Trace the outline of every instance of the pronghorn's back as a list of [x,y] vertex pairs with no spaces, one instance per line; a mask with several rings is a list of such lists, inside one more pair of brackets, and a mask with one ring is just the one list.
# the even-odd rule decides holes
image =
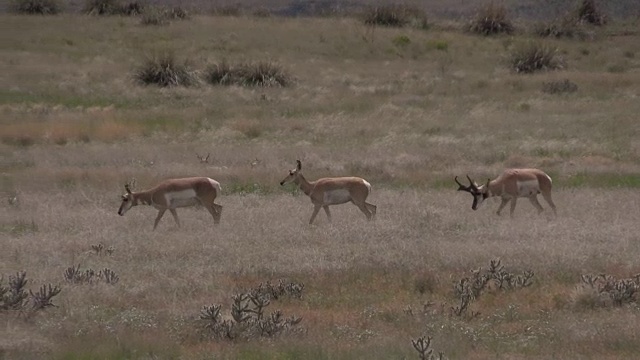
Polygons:
[[[497,181],[502,181],[506,184],[513,183],[520,183],[537,182],[537,186],[542,193],[547,193],[551,191],[552,187],[552,181],[551,177],[541,170],[533,168],[527,168],[523,169],[507,169],[498,177]],[[509,181],[508,180],[515,178],[515,182]]]

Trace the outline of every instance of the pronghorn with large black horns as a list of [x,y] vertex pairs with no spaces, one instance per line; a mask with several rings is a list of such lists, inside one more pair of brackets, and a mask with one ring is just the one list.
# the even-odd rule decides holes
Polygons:
[[312,224],[320,209],[323,208],[330,222],[331,217],[329,206],[352,202],[364,213],[368,220],[374,219],[377,209],[376,205],[365,202],[371,191],[371,187],[370,183],[363,179],[358,177],[346,177],[322,178],[315,181],[310,181],[306,180],[301,171],[302,167],[301,161],[297,159],[297,165],[295,169],[289,171],[288,176],[279,183],[284,186],[287,183],[295,183],[305,194],[309,196],[314,206],[314,209],[308,224]]
[[126,194],[122,195],[122,202],[117,214],[122,216],[132,207],[138,205],[151,205],[159,211],[156,217],[153,229],[155,230],[166,210],[170,210],[179,228],[180,222],[175,208],[192,206],[199,204],[205,207],[213,217],[214,224],[218,224],[221,218],[222,206],[214,203],[215,199],[221,194],[221,188],[219,182],[207,177],[191,177],[165,180],[149,190],[133,192],[128,184],[125,185]]
[[510,203],[510,215],[512,218],[516,206],[517,198],[522,197],[528,198],[533,206],[538,210],[541,214],[544,210],[537,198],[537,194],[541,194],[556,215],[556,207],[551,197],[552,183],[552,179],[545,173],[538,169],[506,169],[500,176],[493,180],[489,179],[485,185],[478,186],[467,174],[470,186],[461,185],[456,176],[454,180],[459,186],[458,191],[466,191],[473,195],[473,200],[472,209],[477,210],[486,198],[498,196],[502,199],[497,212],[498,216],[509,201]]

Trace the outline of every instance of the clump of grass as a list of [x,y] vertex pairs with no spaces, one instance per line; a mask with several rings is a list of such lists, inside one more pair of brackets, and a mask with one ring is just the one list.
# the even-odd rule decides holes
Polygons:
[[531,73],[544,70],[554,70],[563,68],[562,60],[557,55],[557,51],[556,49],[542,43],[536,42],[531,42],[518,47],[517,47],[512,51],[510,60],[511,66],[517,73]]
[[370,7],[363,15],[365,25],[374,26],[397,27],[412,26],[412,27],[425,29],[428,27],[428,23],[426,14],[423,10],[413,6],[401,4],[395,4],[391,5],[385,5]]
[[600,26],[607,24],[607,17],[598,7],[595,0],[582,0],[582,1],[575,11],[576,18],[579,22],[586,23],[593,25]]
[[194,70],[192,70],[186,61],[181,62],[177,60],[174,54],[169,52],[148,57],[144,63],[134,72],[134,78],[140,83],[146,85],[156,85],[161,87],[184,86],[193,86],[198,83],[198,79]]
[[476,15],[469,23],[466,28],[467,31],[478,34],[485,35],[490,35],[503,33],[510,34],[514,32],[514,27],[511,21],[508,17],[507,9],[502,5],[497,5],[492,2],[485,6],[479,9]]
[[169,20],[164,10],[157,8],[153,8],[148,10],[141,16],[140,21],[141,25],[149,25],[156,26],[167,25],[169,24]]
[[545,93],[551,94],[572,93],[578,90],[578,85],[572,82],[568,79],[565,79],[561,81],[555,81],[547,82],[543,83],[542,90]]
[[13,0],[11,6],[14,12],[22,14],[43,15],[54,15],[59,13],[63,10],[58,0]]
[[205,80],[209,83],[215,85],[230,85],[249,86],[272,87],[285,87],[291,85],[293,81],[291,76],[285,71],[281,65],[267,61],[263,61],[252,63],[241,63],[232,65],[223,60],[222,62],[209,66],[205,72]]
[[548,23],[541,23],[536,26],[534,30],[535,34],[541,37],[566,38],[578,38],[583,39],[587,38],[587,35],[583,28],[571,17],[565,17],[559,20],[555,20]]

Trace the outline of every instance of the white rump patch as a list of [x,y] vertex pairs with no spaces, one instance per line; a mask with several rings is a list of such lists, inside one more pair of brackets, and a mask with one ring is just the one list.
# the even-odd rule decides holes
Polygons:
[[335,190],[327,191],[324,193],[323,200],[325,205],[329,205],[342,204],[351,201],[351,196],[348,190],[344,189],[337,189]]
[[538,194],[540,191],[539,183],[537,179],[535,180],[519,181],[517,182],[518,196],[521,197],[530,197],[530,196]]
[[196,192],[192,189],[183,190],[174,192],[169,192],[165,194],[165,198],[169,208],[174,208],[190,206],[195,205],[199,203],[199,201],[196,197]]

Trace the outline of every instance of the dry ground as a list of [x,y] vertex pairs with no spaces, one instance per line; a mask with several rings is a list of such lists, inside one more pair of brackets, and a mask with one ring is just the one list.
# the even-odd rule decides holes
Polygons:
[[[0,273],[5,277],[25,269],[31,290],[45,283],[61,284],[63,290],[53,301],[57,305],[28,320],[11,313],[1,313],[0,354],[8,358],[214,358],[275,359],[418,358],[409,341],[425,334],[433,337],[434,347],[451,358],[633,358],[640,350],[639,306],[592,308],[581,305],[580,274],[604,273],[623,278],[639,273],[640,154],[639,129],[640,49],[636,22],[594,30],[591,41],[551,40],[568,65],[566,70],[525,76],[512,73],[505,63],[512,46],[531,40],[525,33],[510,37],[482,38],[464,34],[451,24],[436,25],[428,31],[376,29],[372,35],[353,19],[269,19],[200,17],[162,27],[144,27],[132,18],[93,18],[67,15],[54,18],[3,16],[0,21],[9,31],[0,32],[0,129],[0,182],[4,199],[0,205]],[[202,305],[219,304],[228,310],[231,295],[262,282],[282,279],[305,283],[303,299],[274,302],[273,307],[303,317],[301,334],[238,343],[200,339],[195,322]],[[223,88],[204,84],[194,88],[160,89],[135,85],[130,75],[148,53],[170,49],[200,69],[222,59],[251,61],[268,59],[279,62],[297,78],[295,86],[283,89]],[[221,226],[215,227],[205,210],[179,209],[184,227],[177,229],[168,215],[152,233],[154,209],[139,207],[119,218],[116,213],[123,184],[133,178],[142,189],[165,177],[207,175],[222,182],[224,211]],[[454,192],[453,175],[493,176],[508,166],[538,166],[553,176],[558,219],[537,216],[528,201],[520,201],[513,220],[493,214],[499,203],[491,201],[473,213],[469,195]],[[335,207],[332,225],[321,213],[315,226],[306,225],[312,209],[308,199],[291,188],[277,185],[300,157],[307,176],[360,175],[375,186],[370,201],[378,206],[378,218],[370,223],[351,205]],[[449,308],[457,304],[451,284],[497,257],[512,272],[535,271],[533,286],[510,292],[490,291],[470,306],[481,314],[471,320],[450,315]],[[97,269],[108,267],[121,276],[117,285],[71,285],[64,282],[63,271],[74,264]],[[568,78],[580,87],[576,93],[552,96],[541,91],[542,83]],[[116,249],[111,256],[97,256],[90,248],[99,242]],[[200,164],[195,154],[212,153],[208,164]],[[400,35],[411,41],[397,46]]]

